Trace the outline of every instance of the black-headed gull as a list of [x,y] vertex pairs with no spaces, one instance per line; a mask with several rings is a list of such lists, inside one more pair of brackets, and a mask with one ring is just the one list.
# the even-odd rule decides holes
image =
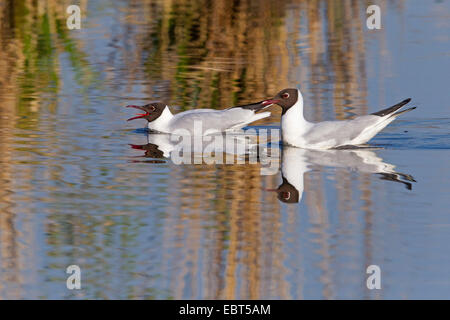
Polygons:
[[304,117],[303,112],[303,98],[300,90],[289,88],[281,91],[272,99],[261,102],[262,105],[267,106],[272,104],[276,104],[282,107],[281,127],[283,143],[292,146],[310,149],[326,149],[365,144],[390,123],[401,114],[416,109],[414,107],[401,111],[397,111],[412,99],[407,99],[389,108],[367,115],[359,116],[351,120],[331,121],[326,121],[315,123],[307,121]]
[[239,129],[257,120],[268,117],[272,114],[268,112],[255,113],[269,106],[257,103],[247,105],[237,106],[222,110],[206,109],[196,109],[183,112],[173,115],[166,103],[154,102],[142,106],[130,105],[126,107],[135,108],[145,112],[129,119],[128,121],[136,119],[146,119],[148,122],[148,128],[152,131],[183,135],[205,135]]
[[311,171],[313,166],[342,168],[346,168],[353,171],[376,174],[379,174],[381,179],[402,183],[410,190],[412,189],[412,182],[416,182],[411,175],[401,173],[395,171],[395,166],[385,162],[374,152],[366,149],[338,150],[307,150],[307,149],[284,146],[282,153],[282,162],[281,166],[282,182],[277,189],[269,189],[268,191],[276,191],[279,200],[286,203],[296,203],[301,201],[304,188],[304,173]]

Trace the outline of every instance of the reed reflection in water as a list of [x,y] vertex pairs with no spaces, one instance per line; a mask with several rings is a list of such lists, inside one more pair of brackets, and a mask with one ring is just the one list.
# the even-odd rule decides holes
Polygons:
[[[67,1],[3,0],[0,8],[0,299],[27,298],[189,298],[297,298],[376,298],[449,297],[450,260],[443,255],[450,223],[444,195],[448,194],[448,167],[441,159],[448,158],[448,122],[441,103],[448,100],[446,63],[448,58],[448,2],[379,1],[386,28],[376,32],[365,30],[365,1],[224,1],[102,1],[80,1],[83,18],[81,31],[69,31],[65,26]],[[136,130],[136,123],[126,123],[129,114],[123,106],[161,100],[178,107],[177,111],[199,108],[223,108],[268,98],[283,88],[302,85],[308,120],[346,119],[378,110],[403,98],[406,91],[415,93],[413,101],[426,102],[427,119],[403,120],[373,141],[387,150],[343,150],[336,153],[316,153],[277,147],[275,140],[262,143],[280,169],[276,174],[261,174],[267,165],[253,159],[250,151],[265,152],[260,146],[239,156],[246,164],[176,165],[166,156],[169,151]],[[383,291],[373,292],[364,287],[368,264],[381,264],[383,272]],[[82,291],[66,290],[66,267],[77,263],[82,269]],[[280,109],[272,107],[273,117],[255,123],[258,128],[271,129],[279,123]],[[277,199],[296,199],[298,191],[298,202],[286,203]],[[288,165],[291,151],[295,161]]]
[[[215,158],[221,164],[211,165],[183,165],[182,173],[188,173],[179,185],[172,185],[169,199],[187,199],[170,215],[173,219],[166,219],[168,225],[165,229],[171,239],[179,237],[184,246],[163,248],[169,252],[167,265],[181,273],[173,284],[176,299],[200,297],[200,293],[216,299],[248,298],[253,299],[264,297],[289,299],[302,297],[306,281],[296,273],[290,274],[287,270],[296,269],[304,258],[301,243],[296,243],[295,250],[290,242],[300,239],[285,239],[288,229],[297,237],[302,237],[295,231],[301,219],[314,227],[310,232],[315,236],[324,238],[319,242],[319,254],[332,265],[333,259],[327,255],[330,225],[324,190],[339,195],[338,205],[352,212],[363,210],[371,211],[371,180],[378,174],[382,180],[403,183],[409,191],[415,181],[412,176],[395,171],[395,166],[385,162],[372,150],[308,150],[284,146],[282,150],[281,161],[276,165],[281,167],[281,184],[275,188],[267,188],[276,184],[277,170],[274,176],[268,176],[261,163],[242,165],[224,165],[225,154]],[[177,142],[172,142],[167,134],[149,134],[147,145],[132,145],[132,149],[145,151],[138,162],[155,164],[155,160],[147,161],[142,159],[164,159],[171,163],[172,153],[189,152]],[[223,139],[223,145],[214,144],[208,136],[184,158],[192,160],[196,157],[202,157],[203,164],[212,160],[210,153],[221,153],[232,140]],[[281,203],[301,203],[303,192],[308,195],[304,205],[311,216],[303,217],[297,208],[287,207],[290,221],[283,221]],[[251,159],[253,153],[280,155],[278,144],[269,144],[268,147],[247,148],[248,155]],[[210,226],[204,214],[211,211],[227,217],[225,221],[216,221]],[[324,275],[331,276],[333,267],[326,264],[323,268]],[[331,189],[322,185],[325,177],[333,180]],[[362,191],[361,201],[352,195],[354,189]],[[327,298],[334,298],[335,294],[324,289]],[[287,251],[294,250],[296,257],[294,261]],[[205,238],[207,243],[212,242],[214,248],[205,247]],[[358,226],[358,218],[354,216],[353,227]],[[205,195],[221,192],[211,199]],[[355,179],[360,180],[357,186],[351,186]],[[215,233],[204,228],[217,228]],[[286,272],[283,277],[279,277],[280,270]],[[215,207],[216,200],[224,205]],[[265,156],[258,155],[253,159],[261,159]],[[284,277],[293,278],[294,284]],[[177,232],[170,230],[175,224]],[[271,208],[266,210],[260,203]],[[242,279],[238,285],[235,279]],[[308,175],[311,170],[315,174]],[[220,247],[220,254],[216,252]]]

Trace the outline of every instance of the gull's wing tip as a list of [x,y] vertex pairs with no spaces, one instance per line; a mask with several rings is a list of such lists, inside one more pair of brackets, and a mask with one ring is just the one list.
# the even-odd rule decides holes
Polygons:
[[[394,114],[394,112],[401,108],[405,105],[411,101],[411,98],[407,98],[401,102],[394,105],[390,107],[379,111],[371,114],[374,115],[382,117],[385,116],[392,114]],[[409,108],[408,110],[410,110]]]

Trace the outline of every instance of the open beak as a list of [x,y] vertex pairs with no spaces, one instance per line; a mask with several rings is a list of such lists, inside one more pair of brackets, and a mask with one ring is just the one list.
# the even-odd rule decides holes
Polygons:
[[270,99],[268,100],[263,101],[260,103],[264,106],[268,106],[274,104],[276,104],[280,101],[278,100]]
[[134,119],[144,118],[144,117],[149,115],[149,113],[142,107],[134,105],[128,105],[127,108],[133,108],[138,109],[146,112],[144,113],[138,113],[137,116],[127,119],[127,121],[136,120]]
[[144,150],[144,146],[146,145],[141,145],[129,144],[132,149],[143,150]]

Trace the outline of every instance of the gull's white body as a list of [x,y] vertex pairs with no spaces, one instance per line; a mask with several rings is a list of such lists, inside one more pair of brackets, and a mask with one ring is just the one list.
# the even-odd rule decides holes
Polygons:
[[298,101],[290,108],[286,112],[282,117],[281,122],[282,137],[283,143],[292,146],[310,149],[327,149],[350,145],[359,145],[367,142],[396,118],[390,114],[384,116],[370,115],[360,116],[350,120],[336,121],[326,121],[317,123],[313,123],[306,120],[303,115],[303,99],[299,90],[298,93]]
[[239,129],[257,120],[271,116],[270,112],[255,113],[255,111],[236,107],[222,110],[206,109],[199,109],[182,112],[174,115],[170,111],[167,105],[160,117],[153,121],[148,123],[149,130],[180,135],[206,135],[233,130]]

